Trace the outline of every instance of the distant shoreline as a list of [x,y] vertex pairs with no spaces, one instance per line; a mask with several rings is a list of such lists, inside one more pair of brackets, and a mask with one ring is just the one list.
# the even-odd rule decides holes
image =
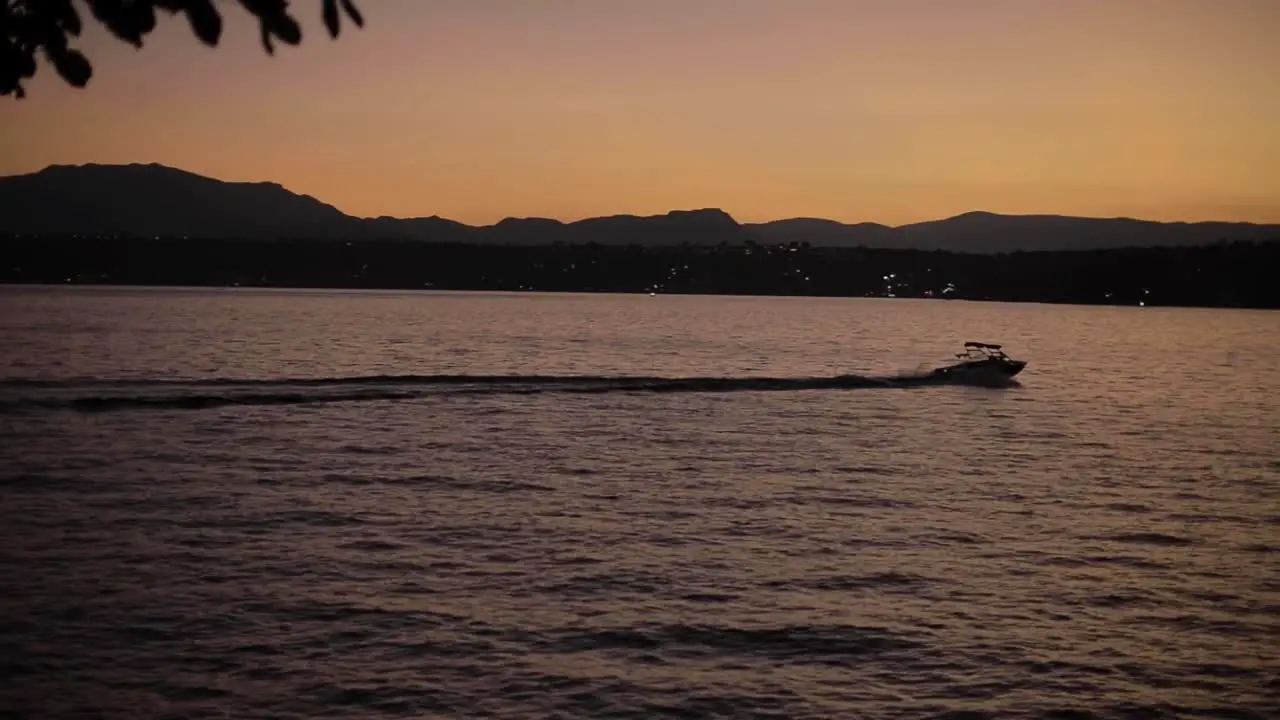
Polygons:
[[271,240],[179,240],[160,238],[13,238],[0,242],[0,284],[279,288],[324,290],[345,289],[769,296],[914,298],[1089,305],[1280,309],[1280,286],[1270,276],[1280,264],[1280,243],[1231,243],[1194,247],[1022,252],[990,255],[917,250],[808,247],[797,243],[772,245],[667,246],[539,245],[516,246],[428,243],[411,241]]
[[885,297],[881,296],[743,294],[709,292],[667,293],[591,290],[515,290],[372,287],[291,286],[273,285],[242,285],[238,286],[113,283],[24,283],[0,281],[0,293],[12,289],[50,290],[123,291],[127,290],[203,294],[276,291],[282,294],[296,293],[301,294],[399,295],[444,296],[448,295],[507,296],[600,296],[672,298],[692,298],[713,297],[731,299],[836,300],[902,302],[951,301],[967,303],[986,303],[1008,305],[1050,305],[1054,306],[1108,308],[1200,310],[1275,311],[1280,307],[1267,307],[1212,305],[1134,305],[1102,302],[1090,303],[1038,300],[1011,300],[952,298]]

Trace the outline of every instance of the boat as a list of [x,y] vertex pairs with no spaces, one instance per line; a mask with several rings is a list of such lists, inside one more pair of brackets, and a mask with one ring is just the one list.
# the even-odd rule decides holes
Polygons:
[[956,354],[960,362],[936,369],[931,373],[935,377],[963,381],[1007,381],[1020,373],[1026,366],[1026,361],[1011,359],[1003,350],[1000,344],[970,341],[964,344],[964,351]]

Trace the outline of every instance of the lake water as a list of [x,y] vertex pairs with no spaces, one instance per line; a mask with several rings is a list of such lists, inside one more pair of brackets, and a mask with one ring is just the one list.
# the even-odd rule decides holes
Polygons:
[[[0,715],[19,717],[971,718],[996,717],[1273,717],[1280,708],[1280,313],[851,299],[0,287]],[[1030,364],[1015,387],[908,386],[883,379],[943,362],[967,340],[1000,342]],[[804,379],[855,376],[832,388]]]

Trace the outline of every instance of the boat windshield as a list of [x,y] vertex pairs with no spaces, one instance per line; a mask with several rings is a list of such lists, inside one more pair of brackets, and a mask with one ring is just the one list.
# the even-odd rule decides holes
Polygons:
[[978,361],[992,359],[1006,359],[1007,355],[1003,351],[1000,345],[974,342],[966,342],[964,352],[957,353],[956,357],[965,360],[973,360]]

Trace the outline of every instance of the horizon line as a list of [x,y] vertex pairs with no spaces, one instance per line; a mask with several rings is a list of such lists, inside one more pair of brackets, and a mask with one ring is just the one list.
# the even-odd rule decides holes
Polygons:
[[566,225],[589,220],[609,218],[656,218],[678,213],[721,212],[741,226],[760,225],[797,221],[815,221],[850,227],[871,225],[894,230],[920,225],[943,222],[968,216],[981,215],[1008,218],[1074,219],[1112,221],[1128,221],[1166,225],[1222,224],[1261,227],[1280,226],[1280,222],[1259,222],[1244,220],[1156,220],[1130,215],[1074,215],[1054,212],[1010,213],[975,208],[970,210],[931,219],[894,225],[873,220],[841,220],[813,215],[800,215],[757,221],[741,221],[729,209],[713,206],[675,208],[653,213],[621,212],[568,218],[545,215],[509,215],[492,222],[475,224],[437,214],[404,216],[390,215],[359,215],[351,213],[324,199],[294,190],[276,180],[230,180],[155,161],[134,161],[119,163],[100,162],[68,163],[49,163],[39,170],[0,176],[0,180],[35,175],[54,169],[96,167],[149,167],[160,168],[226,184],[249,185],[274,185],[293,195],[309,199],[331,208],[350,218],[363,221],[373,221],[386,219],[403,221],[439,219],[473,228],[493,227],[507,221],[544,220]]

